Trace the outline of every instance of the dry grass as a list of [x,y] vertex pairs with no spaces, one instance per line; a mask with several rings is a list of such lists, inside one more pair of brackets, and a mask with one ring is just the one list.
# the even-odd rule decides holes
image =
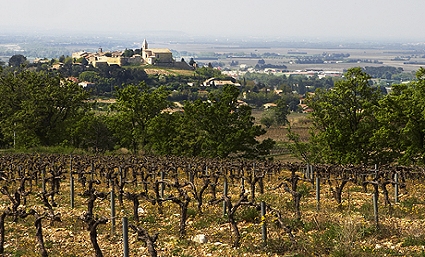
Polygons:
[[174,76],[178,75],[187,76],[193,76],[194,72],[193,70],[187,70],[175,69],[171,69],[155,67],[147,67],[143,70],[149,75],[159,75]]
[[[308,140],[309,136],[309,131],[311,124],[308,114],[302,113],[291,113],[288,117],[289,124],[290,122],[292,132],[300,135],[300,139],[304,142]],[[270,138],[274,140],[278,143],[284,142],[288,142],[287,134],[288,134],[288,126],[273,126],[267,129],[266,128],[267,133],[263,135],[258,138],[260,141],[267,138]],[[255,119],[257,125],[260,125],[260,122],[263,112],[262,110],[253,110],[252,115]]]
[[[300,160],[295,157],[288,151],[284,145],[285,143],[289,143],[288,134],[288,126],[271,126],[270,128],[266,128],[266,133],[258,137],[257,140],[261,141],[268,138],[272,139],[276,142],[276,146],[271,152],[271,156],[275,160],[290,162],[296,162]],[[309,115],[304,113],[292,113],[288,116],[288,120],[291,127],[291,131],[296,134],[300,136],[300,140],[303,142],[307,142],[310,137],[310,130],[311,122],[309,119]],[[260,125],[260,122],[263,112],[262,110],[253,110],[252,114],[255,119],[257,125]]]

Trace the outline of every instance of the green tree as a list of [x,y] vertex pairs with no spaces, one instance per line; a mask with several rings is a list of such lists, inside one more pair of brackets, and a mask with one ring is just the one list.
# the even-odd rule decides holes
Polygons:
[[105,115],[96,115],[93,113],[89,113],[83,116],[80,120],[77,121],[72,131],[73,145],[76,147],[95,152],[96,153],[102,153],[106,151],[113,150],[115,143],[113,135],[111,130],[108,126],[108,117]]
[[70,141],[69,133],[75,121],[83,115],[86,109],[85,101],[89,95],[82,88],[75,83],[44,72],[33,72],[28,70],[24,70],[20,72],[1,72],[0,83],[0,118],[1,122],[0,129],[5,141],[10,145],[15,138],[17,147],[28,147],[40,145],[47,146],[62,144],[66,144]]
[[[256,140],[257,137],[264,134],[266,131],[259,126],[254,124],[254,119],[251,114],[251,108],[247,106],[238,106],[236,101],[240,91],[234,86],[227,85],[222,88],[210,94],[207,101],[198,100],[192,101],[186,101],[184,105],[184,112],[167,113],[163,113],[150,120],[149,125],[149,149],[154,153],[159,154],[193,156],[211,157],[218,158],[237,157],[250,158],[259,158],[269,153],[269,150],[274,146],[274,141],[267,139],[262,142]],[[167,127],[166,131],[163,127]]]
[[371,77],[359,68],[351,68],[345,74],[343,80],[338,81],[333,89],[329,90],[318,89],[313,97],[309,100],[308,104],[314,111],[312,115],[314,133],[311,139],[312,143],[316,145],[316,149],[322,149],[320,153],[322,161],[332,163],[344,164],[349,163],[357,164],[361,163],[365,164],[375,161],[377,151],[371,139],[377,129],[378,124],[375,116],[378,106],[378,101],[382,96],[379,90],[370,86],[369,81]]
[[73,61],[76,63],[79,63],[84,66],[86,66],[90,63],[88,61],[85,57],[81,57],[78,59]]
[[65,61],[66,57],[63,55],[61,55],[58,60],[59,60],[59,62],[63,63]]
[[124,88],[117,90],[116,94],[117,100],[113,107],[117,111],[113,118],[115,136],[119,141],[120,146],[128,148],[135,153],[142,147],[142,148],[148,143],[147,132],[147,125],[149,121],[160,113],[164,109],[168,107],[170,103],[167,100],[168,92],[162,87],[155,89],[150,88],[143,82],[138,85],[139,86],[131,85],[125,86]]
[[220,90],[211,93],[206,101],[197,100],[193,102],[186,102],[184,106],[183,129],[179,132],[183,133],[182,139],[189,140],[184,144],[188,145],[192,155],[208,157],[217,157],[221,158],[232,157],[257,158],[268,154],[274,143],[271,139],[267,139],[262,142],[257,141],[257,137],[267,132],[258,125],[254,125],[254,119],[251,114],[251,107],[244,105],[239,107],[237,103],[237,98],[239,94],[239,89],[232,85],[226,85]]
[[285,98],[281,98],[276,101],[277,106],[273,108],[274,110],[276,124],[281,125],[286,125],[288,122],[287,116],[290,114],[289,103],[289,98],[287,97],[283,97]]
[[9,66],[12,67],[19,67],[27,62],[27,58],[24,56],[20,54],[16,55],[13,55],[9,60]]
[[93,83],[98,81],[100,78],[97,72],[93,71],[83,71],[85,72],[81,72],[79,76],[79,80],[82,81],[93,82]]
[[373,139],[376,145],[382,149],[379,153],[382,159],[388,162],[397,161],[402,164],[425,164],[425,118],[424,114],[425,106],[425,69],[421,68],[416,73],[416,81],[408,84],[393,85],[390,93],[380,100],[380,107],[377,112],[377,118],[379,122],[379,129],[375,134]]
[[123,54],[124,57],[131,57],[135,54],[134,51],[135,50],[129,49],[125,49],[124,53]]
[[275,110],[273,109],[266,109],[268,110],[264,110],[262,116],[260,120],[260,123],[265,126],[267,127],[265,128],[270,128],[275,122]]
[[207,66],[209,67],[205,67],[199,68],[195,70],[195,74],[200,78],[202,79],[215,78],[222,78],[223,76],[221,73],[221,71],[217,69],[215,69],[211,66]]
[[149,141],[147,146],[147,150],[155,154],[163,155],[192,156],[189,149],[191,149],[190,144],[191,141],[190,138],[183,138],[191,133],[189,131],[191,128],[185,124],[184,117],[182,113],[178,112],[171,113],[167,112],[163,112],[153,118],[149,121],[147,134],[148,134]]

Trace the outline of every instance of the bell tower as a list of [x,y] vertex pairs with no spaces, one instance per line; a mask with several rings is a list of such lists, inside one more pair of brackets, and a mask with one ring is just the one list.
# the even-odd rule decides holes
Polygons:
[[148,54],[146,50],[148,49],[148,44],[146,39],[145,38],[142,44],[142,58],[144,62],[146,62],[148,57]]
[[145,38],[142,44],[142,50],[144,50],[148,49],[148,44],[146,39]]

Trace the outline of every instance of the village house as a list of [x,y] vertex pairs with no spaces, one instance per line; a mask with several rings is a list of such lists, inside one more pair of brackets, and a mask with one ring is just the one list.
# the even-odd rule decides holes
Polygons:
[[93,65],[94,67],[98,67],[102,65],[116,65],[120,66],[134,64],[132,65],[144,64],[164,66],[177,66],[181,68],[188,68],[188,65],[186,63],[182,64],[179,62],[175,62],[172,53],[169,49],[163,48],[149,48],[145,38],[142,45],[141,54],[136,54],[130,57],[124,57],[124,51],[116,51],[111,52],[109,51],[105,52],[100,47],[96,53],[92,53],[83,51],[72,53],[72,57],[75,61],[81,58],[85,58],[89,64]]
[[123,52],[119,51],[109,52],[104,52],[102,48],[99,48],[97,52],[95,53],[91,53],[83,51],[74,53],[73,52],[72,57],[75,61],[81,58],[85,58],[88,62],[90,64],[94,66],[94,67],[98,67],[102,65],[111,65],[115,64],[121,66],[125,63],[127,58],[126,58],[122,56]]
[[263,105],[264,110],[265,109],[269,109],[275,107],[277,107],[277,104],[273,103],[266,103],[264,104]]
[[202,85],[207,87],[209,86],[213,86],[218,87],[226,85],[234,85],[238,87],[241,86],[240,83],[235,83],[234,81],[230,80],[222,80],[215,78],[210,78],[205,81],[204,81]]

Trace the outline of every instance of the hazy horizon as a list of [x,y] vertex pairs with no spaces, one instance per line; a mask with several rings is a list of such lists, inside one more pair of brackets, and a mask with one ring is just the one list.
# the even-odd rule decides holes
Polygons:
[[413,41],[418,42],[425,42],[425,29],[422,25],[425,21],[425,17],[422,13],[425,8],[425,1],[408,0],[403,2],[392,0],[357,0],[347,1],[327,0],[277,1],[267,0],[197,1],[193,0],[175,1],[158,0],[152,1],[120,0],[122,1],[100,0],[83,1],[79,0],[64,0],[60,1],[46,0],[0,0],[2,8],[2,23],[0,23],[0,32],[15,33],[42,33],[82,34],[95,33],[105,35],[118,33],[140,35],[144,33],[168,33],[177,37],[205,37],[253,39],[298,40],[338,41],[345,40],[358,41],[369,40],[399,42]]

